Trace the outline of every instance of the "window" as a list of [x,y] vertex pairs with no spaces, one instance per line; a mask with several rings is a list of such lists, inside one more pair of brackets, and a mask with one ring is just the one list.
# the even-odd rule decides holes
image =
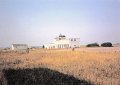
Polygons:
[[64,48],[64,45],[62,43],[62,48]]
[[76,41],[76,39],[73,40]]
[[59,48],[61,48],[61,45],[59,45]]
[[59,48],[60,48],[59,44],[58,47]]
[[64,48],[66,48],[66,44],[64,44]]
[[68,47],[69,49],[69,45],[68,43]]

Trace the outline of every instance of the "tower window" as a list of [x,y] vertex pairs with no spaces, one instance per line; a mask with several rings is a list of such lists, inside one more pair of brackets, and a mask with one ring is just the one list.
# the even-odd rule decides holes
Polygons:
[[73,40],[76,41],[76,39]]

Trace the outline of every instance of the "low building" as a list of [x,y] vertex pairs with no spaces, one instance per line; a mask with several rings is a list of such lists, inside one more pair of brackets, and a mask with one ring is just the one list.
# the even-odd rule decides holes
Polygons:
[[16,51],[23,50],[27,50],[28,49],[28,45],[26,44],[12,44],[12,50]]
[[45,48],[48,49],[63,48],[79,48],[80,46],[80,38],[66,38],[66,36],[65,35],[61,35],[61,33],[58,37],[54,38],[54,39],[53,43],[47,44],[44,45]]

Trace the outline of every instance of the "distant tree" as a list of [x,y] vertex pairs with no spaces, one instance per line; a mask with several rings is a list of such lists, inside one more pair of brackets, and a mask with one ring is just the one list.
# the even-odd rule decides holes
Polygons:
[[44,44],[42,48],[45,48]]
[[86,47],[99,47],[99,44],[97,43],[93,43],[86,45]]
[[104,42],[106,43],[102,43],[101,46],[104,47],[112,47],[112,43],[110,42]]

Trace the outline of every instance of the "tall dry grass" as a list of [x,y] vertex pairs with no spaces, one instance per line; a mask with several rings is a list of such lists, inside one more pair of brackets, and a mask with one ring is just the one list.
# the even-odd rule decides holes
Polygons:
[[31,50],[29,54],[15,53],[14,52],[0,53],[0,68],[2,72],[2,69],[15,68],[15,69],[20,68],[40,68],[38,67],[48,68],[54,70],[56,70],[65,74],[71,75],[77,78],[92,82],[97,85],[119,85],[120,83],[120,49],[119,47],[103,48],[99,47],[101,48],[85,48],[75,49],[75,51],[72,51],[72,49],[68,49],[60,50],[61,49],[53,50],[40,49],[38,50]]

